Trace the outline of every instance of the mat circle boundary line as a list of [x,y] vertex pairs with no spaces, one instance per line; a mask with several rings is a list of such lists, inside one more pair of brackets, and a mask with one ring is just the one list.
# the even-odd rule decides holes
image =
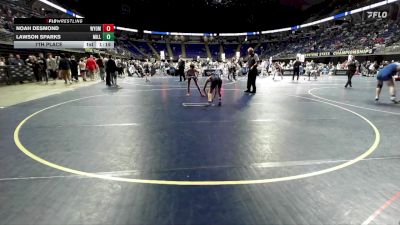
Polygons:
[[23,145],[20,139],[20,132],[25,123],[38,114],[47,110],[69,103],[92,98],[104,96],[108,96],[106,93],[101,95],[96,95],[79,98],[59,103],[45,108],[35,112],[27,117],[18,124],[14,131],[14,142],[20,151],[32,159],[42,164],[55,169],[65,172],[77,175],[106,180],[132,183],[145,184],[170,185],[183,186],[206,186],[229,185],[237,185],[260,184],[272,183],[295,180],[321,175],[336,171],[350,166],[358,162],[372,154],[377,148],[380,142],[380,133],[377,127],[372,122],[362,115],[351,110],[338,105],[320,100],[296,95],[287,95],[292,97],[301,98],[310,100],[333,106],[351,113],[362,119],[373,129],[375,136],[374,142],[364,153],[349,161],[335,166],[320,170],[297,175],[264,179],[241,180],[199,181],[163,180],[139,179],[116,177],[77,170],[56,164],[46,160],[34,154]]

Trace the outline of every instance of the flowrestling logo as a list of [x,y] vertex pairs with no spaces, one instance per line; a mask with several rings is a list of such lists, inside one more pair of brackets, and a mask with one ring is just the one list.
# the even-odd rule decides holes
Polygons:
[[370,19],[378,19],[387,18],[388,16],[388,12],[386,11],[382,11],[384,12],[367,12],[367,18]]

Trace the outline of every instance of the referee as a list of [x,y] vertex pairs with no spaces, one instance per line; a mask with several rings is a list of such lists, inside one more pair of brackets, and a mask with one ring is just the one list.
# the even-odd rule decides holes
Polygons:
[[296,58],[296,60],[294,64],[293,65],[293,74],[292,81],[294,81],[295,77],[296,75],[297,77],[297,82],[299,79],[300,69],[301,63],[299,59],[300,58]]
[[[249,70],[248,72],[247,89],[247,90],[243,92],[250,93],[256,93],[256,78],[258,71],[257,73],[257,68],[259,60],[258,54],[254,53],[254,49],[250,47],[249,49],[248,47],[248,55],[247,66]],[[251,86],[253,90],[251,91],[250,92]]]
[[355,60],[354,56],[350,55],[347,64],[348,70],[347,72],[348,80],[345,86],[346,89],[348,86],[352,87],[352,79],[355,73],[357,73],[358,62]]

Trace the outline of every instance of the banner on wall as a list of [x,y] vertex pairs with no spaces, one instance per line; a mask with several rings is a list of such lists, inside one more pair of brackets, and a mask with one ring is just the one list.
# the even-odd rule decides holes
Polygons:
[[331,54],[335,55],[355,55],[368,54],[372,54],[373,52],[373,50],[371,49],[361,49],[357,50],[348,50],[340,51],[336,51]]
[[339,56],[356,55],[360,55],[371,54],[374,52],[373,49],[357,49],[355,50],[346,50],[330,52],[326,52],[308,53],[304,54],[305,57],[312,57],[329,56]]

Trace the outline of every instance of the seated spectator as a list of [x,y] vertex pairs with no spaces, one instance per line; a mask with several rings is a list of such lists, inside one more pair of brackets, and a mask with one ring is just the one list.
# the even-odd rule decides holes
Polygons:
[[18,65],[16,60],[13,54],[9,54],[8,61],[8,65]]
[[17,65],[21,66],[26,64],[25,63],[20,57],[21,56],[17,54],[15,57],[16,66]]
[[5,58],[4,57],[0,57],[0,66],[5,66],[6,65],[5,62]]

